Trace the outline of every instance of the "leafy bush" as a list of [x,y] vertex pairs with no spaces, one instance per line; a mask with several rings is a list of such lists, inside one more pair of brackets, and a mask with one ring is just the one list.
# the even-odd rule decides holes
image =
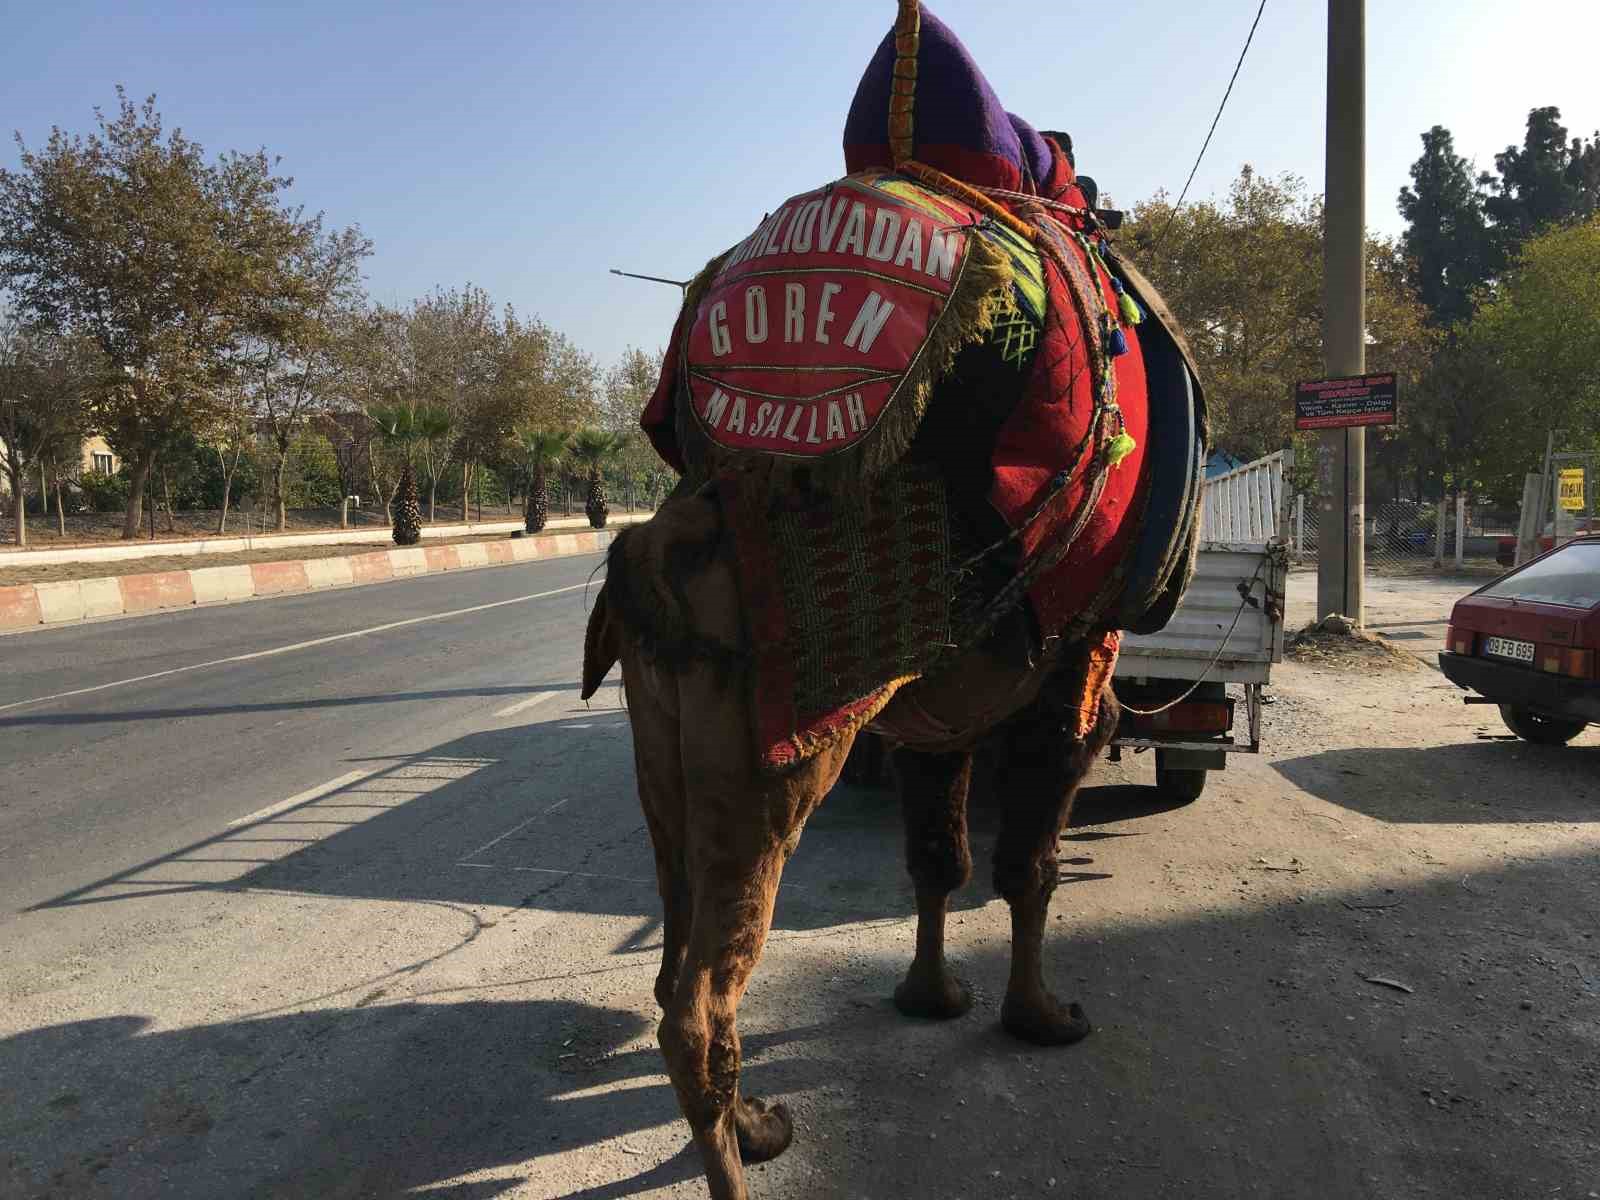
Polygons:
[[126,508],[130,487],[130,482],[125,468],[112,475],[92,471],[83,473],[78,481],[78,488],[87,507],[94,512],[118,512]]

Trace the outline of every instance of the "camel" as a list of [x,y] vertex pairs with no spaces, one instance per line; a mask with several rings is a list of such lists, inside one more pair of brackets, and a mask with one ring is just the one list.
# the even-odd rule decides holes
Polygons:
[[[743,1200],[747,1193],[741,1164],[772,1160],[790,1145],[794,1131],[788,1110],[741,1094],[737,1007],[762,953],[784,864],[797,846],[806,821],[835,784],[855,738],[848,735],[785,775],[762,772],[749,741],[728,733],[752,727],[751,695],[743,677],[744,627],[731,540],[710,487],[667,502],[651,522],[620,532],[609,553],[607,576],[591,610],[584,648],[583,695],[592,696],[618,661],[632,727],[639,793],[651,836],[664,911],[662,960],[654,992],[663,1012],[658,1038],[683,1114],[690,1125],[714,1200]],[[1097,698],[1098,714],[1087,737],[1075,737],[1084,644],[1066,645],[1020,671],[990,644],[962,654],[944,671],[904,688],[874,722],[903,744],[894,751],[906,832],[906,855],[917,898],[916,952],[893,1001],[906,1016],[948,1020],[968,1012],[971,995],[944,960],[948,896],[971,878],[966,803],[974,746],[991,741],[1002,817],[993,866],[995,889],[1011,906],[1012,961],[1000,1020],[1012,1035],[1036,1045],[1066,1045],[1086,1037],[1091,1025],[1078,1003],[1064,1004],[1045,986],[1042,963],[1043,934],[1057,875],[1056,847],[1079,785],[1117,727],[1118,707],[1107,682]],[[965,730],[947,741],[929,730]]]
[[[898,19],[864,75],[844,131],[847,176],[776,206],[744,241],[713,260],[688,287],[660,382],[640,420],[647,437],[684,480],[651,521],[618,534],[586,628],[582,692],[590,698],[618,663],[633,732],[638,790],[652,840],[663,911],[659,1044],[715,1200],[747,1197],[742,1165],[781,1155],[794,1136],[788,1111],[741,1094],[737,1008],[763,950],[784,865],[867,724],[892,740],[917,911],[915,952],[893,1003],[910,1018],[956,1019],[972,1002],[943,954],[948,897],[971,877],[966,805],[975,748],[991,755],[1002,816],[992,881],[1012,912],[1012,957],[1000,1019],[1009,1034],[1038,1046],[1066,1046],[1091,1032],[1083,1008],[1056,998],[1043,979],[1043,931],[1057,879],[1056,846],[1080,784],[1119,724],[1110,682],[1119,630],[1154,631],[1166,623],[1192,572],[1206,428],[1193,360],[1159,296],[1116,251],[1092,181],[1077,175],[1068,136],[1037,131],[1005,110],[952,32],[913,0],[898,0]],[[773,585],[780,550],[790,584]]]

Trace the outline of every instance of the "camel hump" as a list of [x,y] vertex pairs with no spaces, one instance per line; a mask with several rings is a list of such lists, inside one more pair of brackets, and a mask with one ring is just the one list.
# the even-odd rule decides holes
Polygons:
[[584,650],[583,698],[590,698],[615,663],[635,653],[674,674],[698,663],[732,667],[740,660],[741,624],[737,585],[728,561],[731,549],[720,506],[708,489],[667,501],[650,521],[619,532],[608,552],[606,580],[590,614]]

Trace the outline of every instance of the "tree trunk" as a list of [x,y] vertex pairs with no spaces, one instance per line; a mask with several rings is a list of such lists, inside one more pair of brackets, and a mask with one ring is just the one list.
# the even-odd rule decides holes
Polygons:
[[470,520],[469,504],[471,467],[469,460],[463,459],[462,465],[463,469],[461,504],[461,521],[467,524]]
[[222,497],[221,509],[217,531],[218,535],[225,533],[231,496],[231,483],[236,465],[231,470],[228,466],[225,454],[219,451],[219,462],[224,478],[224,486]]
[[385,505],[385,524],[392,524],[392,513],[387,499],[378,479],[376,461],[376,438],[369,438],[367,445],[367,461],[369,488],[372,495],[384,499]]
[[65,541],[66,535],[64,504],[64,483],[59,477],[56,482],[56,492],[58,527],[59,536]]
[[144,491],[156,459],[155,452],[144,449],[134,461],[122,535],[123,540],[136,539],[139,535],[143,514]]
[[8,469],[14,507],[15,528],[17,545],[22,548],[27,545],[26,511],[25,498],[22,488],[23,473],[13,468]]
[[167,522],[169,534],[176,534],[173,506],[170,487],[170,477],[167,468],[162,468],[161,475],[163,487],[163,495],[167,516]]
[[428,523],[435,524],[437,481],[437,472],[430,472]]
[[287,529],[285,492],[284,485],[289,447],[281,442],[276,448],[276,461],[274,467],[274,488],[277,530],[282,533]]

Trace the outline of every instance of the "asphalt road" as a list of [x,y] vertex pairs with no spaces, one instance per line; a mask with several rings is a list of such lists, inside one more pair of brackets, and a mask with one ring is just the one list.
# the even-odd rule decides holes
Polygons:
[[[0,1200],[490,1200],[658,1200],[705,1196],[654,1038],[659,899],[633,784],[631,740],[612,686],[587,707],[576,698],[588,557],[0,638]],[[1430,669],[1345,672],[1283,664],[1260,758],[1235,758],[1198,803],[1176,810],[1154,800],[1147,760],[1098,766],[1064,839],[1047,978],[1095,1020],[1094,1037],[1062,1051],[1028,1050],[997,1029],[1010,920],[986,882],[993,811],[974,804],[975,881],[955,897],[948,950],[977,997],[972,1014],[952,1023],[906,1022],[887,1003],[911,951],[913,907],[892,795],[840,792],[816,813],[786,871],[768,951],[740,1010],[747,1093],[787,1101],[797,1116],[796,1146],[750,1176],[756,1200],[1077,1196],[1078,1200],[1583,1197],[1600,1193],[1599,733],[1560,753],[1506,741]],[[1386,618],[1398,631],[1434,629],[1443,600],[1411,598]]]
[[[450,1197],[569,1195],[572,1172],[625,1178],[639,1167],[609,1139],[649,1129],[668,1146],[679,1139],[675,1104],[657,1059],[649,1010],[660,932],[652,860],[632,781],[631,742],[613,685],[586,706],[577,697],[586,594],[602,559],[584,556],[0,638],[0,1197],[369,1197],[457,1179]],[[777,927],[803,939],[854,920],[881,920],[885,893],[903,917],[892,805],[878,804],[892,818],[862,838],[848,818],[792,870]],[[573,1072],[626,1045],[650,1085],[558,1104]],[[616,974],[628,993],[625,1006],[601,1005],[597,986]],[[671,1180],[690,1179],[692,1160],[666,1152]],[[856,870],[841,870],[840,843],[866,851]]]
[[601,558],[572,558],[23,634],[0,639],[0,762],[7,764],[0,810],[0,912],[11,913],[44,903],[169,851],[174,844],[202,840],[264,806],[434,742],[493,725],[495,711],[549,689],[575,687],[573,638],[581,639],[586,585]]

